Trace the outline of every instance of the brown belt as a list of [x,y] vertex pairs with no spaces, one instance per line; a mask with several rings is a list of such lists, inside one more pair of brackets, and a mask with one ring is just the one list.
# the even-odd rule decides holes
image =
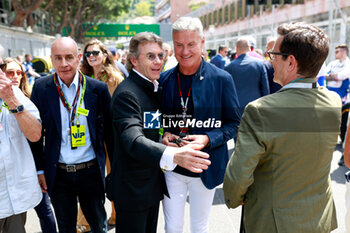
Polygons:
[[96,164],[96,159],[83,163],[76,164],[70,165],[68,164],[58,163],[58,168],[65,170],[68,172],[76,172],[76,171],[91,167],[92,165]]

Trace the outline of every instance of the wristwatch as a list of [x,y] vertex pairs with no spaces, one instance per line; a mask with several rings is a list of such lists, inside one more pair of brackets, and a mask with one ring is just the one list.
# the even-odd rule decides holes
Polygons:
[[10,112],[14,114],[15,113],[20,113],[24,111],[24,107],[21,103],[21,105],[19,105],[14,109],[9,109]]

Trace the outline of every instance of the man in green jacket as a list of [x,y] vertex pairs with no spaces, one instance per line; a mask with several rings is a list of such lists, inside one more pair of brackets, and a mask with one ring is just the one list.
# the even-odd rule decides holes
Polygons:
[[272,233],[276,232],[291,233],[328,233],[337,227],[336,216],[329,176],[333,150],[336,144],[340,125],[341,109],[341,101],[337,94],[328,90],[324,87],[318,87],[315,78],[328,54],[329,48],[329,40],[326,34],[315,26],[302,23],[281,24],[278,28],[279,37],[273,49],[268,53],[275,71],[273,80],[283,86],[279,92],[261,98],[248,104],[241,120],[236,147],[227,167],[224,182],[224,191],[226,204],[230,208],[234,208],[243,204],[245,209],[244,214],[246,233]]

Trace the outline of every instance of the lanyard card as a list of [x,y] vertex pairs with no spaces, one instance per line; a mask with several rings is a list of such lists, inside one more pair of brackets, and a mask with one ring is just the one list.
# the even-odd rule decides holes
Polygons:
[[84,109],[79,107],[78,106],[77,113],[84,116],[88,116],[89,112],[89,110],[88,109]]
[[72,147],[86,146],[86,139],[85,126],[83,125],[80,125],[76,126],[71,126],[71,137]]

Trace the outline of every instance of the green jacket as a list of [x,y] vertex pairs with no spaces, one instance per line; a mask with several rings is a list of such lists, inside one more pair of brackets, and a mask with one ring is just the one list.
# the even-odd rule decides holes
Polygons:
[[[330,176],[330,167],[334,148],[336,144],[340,126],[341,110],[341,100],[335,92],[328,91],[324,86],[315,88],[298,88],[282,89],[278,92],[261,98],[247,105],[240,124],[235,151],[227,165],[223,188],[226,203],[229,208],[235,208],[244,202],[245,210],[245,224],[247,233],[328,233],[337,227],[335,208],[332,195]],[[315,79],[302,79],[294,83],[305,83],[316,82]]]

